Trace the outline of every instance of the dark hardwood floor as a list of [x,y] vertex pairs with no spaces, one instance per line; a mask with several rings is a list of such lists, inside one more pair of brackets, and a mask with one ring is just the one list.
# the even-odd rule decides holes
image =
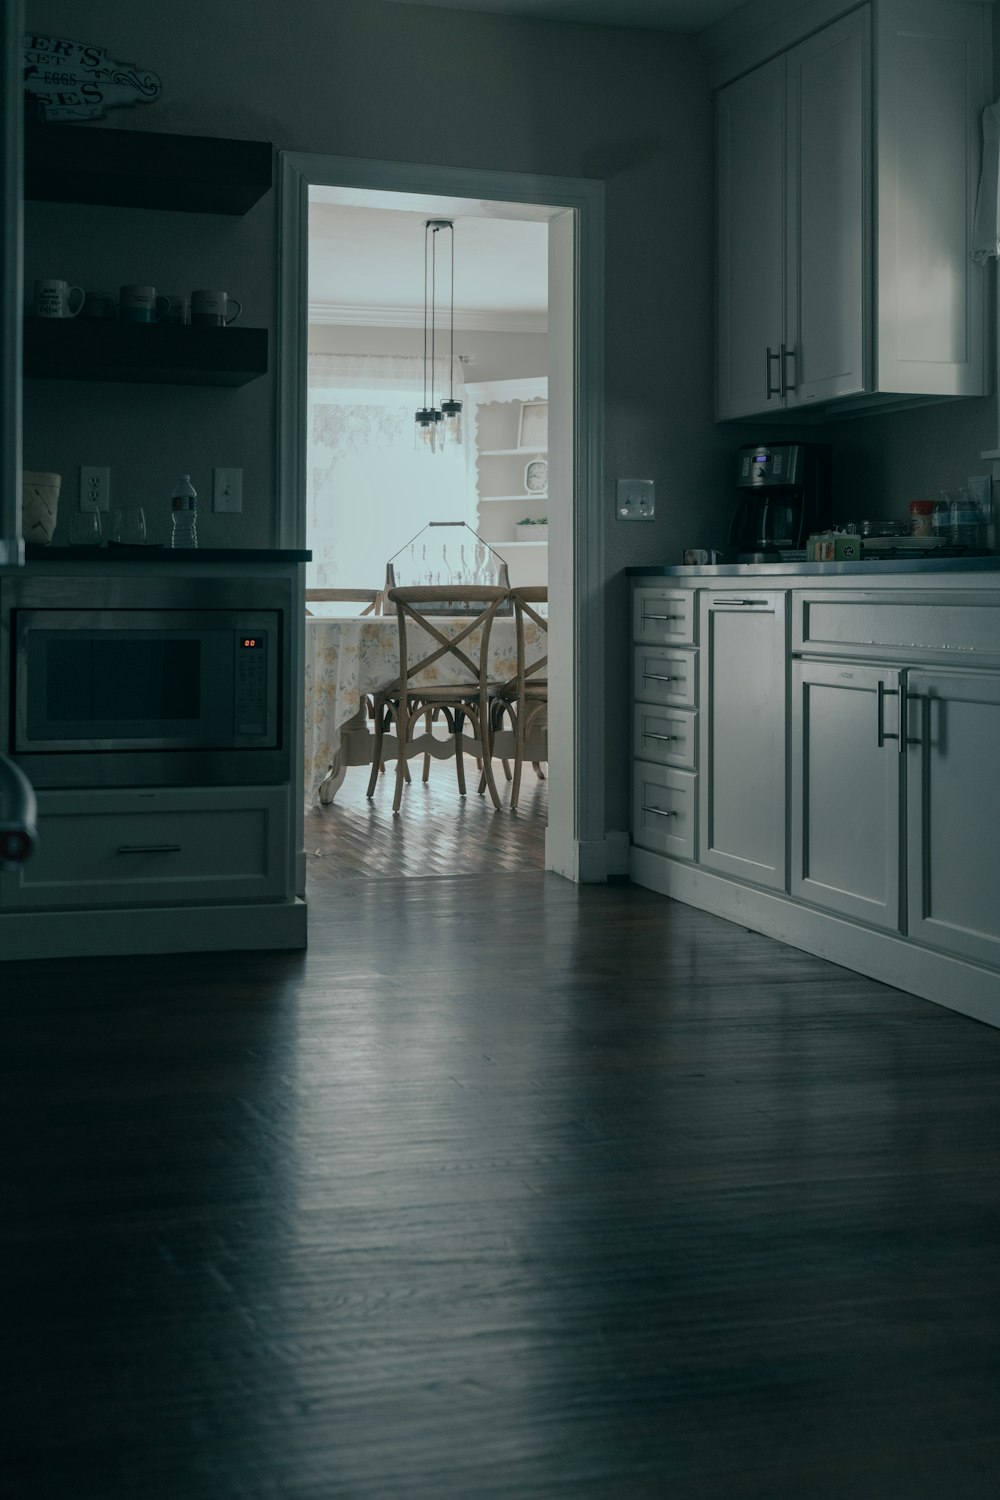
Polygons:
[[[576,888],[537,867],[438,870],[419,878],[335,876],[327,810],[313,819],[310,951],[0,965],[3,1137],[1,1495],[7,1500],[623,1500],[995,1500],[1000,1492],[1000,1033],[635,887]],[[415,860],[421,837],[412,818],[397,835]],[[490,816],[488,837],[505,842],[507,812]]]

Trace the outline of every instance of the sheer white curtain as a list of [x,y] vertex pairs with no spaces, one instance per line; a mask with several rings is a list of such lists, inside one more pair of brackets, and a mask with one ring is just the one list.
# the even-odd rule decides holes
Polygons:
[[[307,568],[307,587],[382,587],[387,560],[430,521],[467,521],[475,527],[476,497],[467,435],[464,446],[431,453],[415,450],[414,413],[423,403],[422,359],[405,356],[310,354],[308,366],[308,544],[314,556]],[[447,393],[447,362],[439,360],[434,394]],[[462,400],[462,366],[455,360],[455,397]]]

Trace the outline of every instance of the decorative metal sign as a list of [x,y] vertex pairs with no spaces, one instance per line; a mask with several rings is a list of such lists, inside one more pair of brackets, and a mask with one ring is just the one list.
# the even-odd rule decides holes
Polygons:
[[24,61],[23,84],[26,99],[44,120],[82,120],[102,117],[108,108],[156,100],[162,84],[156,74],[110,59],[106,50],[99,46],[27,33],[24,37]]

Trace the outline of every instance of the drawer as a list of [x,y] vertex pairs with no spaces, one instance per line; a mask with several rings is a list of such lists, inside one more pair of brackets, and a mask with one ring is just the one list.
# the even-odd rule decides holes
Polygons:
[[633,598],[633,637],[635,642],[653,645],[671,643],[694,644],[696,619],[694,591],[665,588],[636,587]]
[[1000,660],[1000,596],[995,589],[980,592],[935,591],[898,593],[819,591],[797,593],[793,619],[793,649],[800,652],[924,661],[940,652],[953,665],[960,651],[964,665],[981,657]]
[[697,676],[698,654],[697,649],[638,646],[634,649],[634,667],[633,696],[635,701],[674,707],[695,707],[697,700]]
[[635,757],[694,771],[696,764],[696,741],[697,711],[655,706],[641,703],[635,706],[633,752]]
[[61,909],[270,901],[285,899],[290,895],[288,873],[288,791],[285,787],[224,788],[125,790],[39,793],[39,845],[33,856],[18,872],[0,877],[0,905],[5,909]]
[[637,760],[634,764],[632,843],[648,850],[690,860],[694,859],[695,846],[696,776],[692,773]]

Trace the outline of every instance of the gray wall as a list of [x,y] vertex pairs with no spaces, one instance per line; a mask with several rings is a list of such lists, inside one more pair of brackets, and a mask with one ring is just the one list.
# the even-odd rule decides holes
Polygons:
[[[469,356],[469,361],[464,367],[464,379],[467,383],[548,375],[548,336],[543,333],[514,333],[479,329],[456,331],[455,353]],[[309,329],[309,351],[316,353],[342,353],[421,356],[423,348],[423,330],[415,328],[369,327],[354,325],[312,324]]]

